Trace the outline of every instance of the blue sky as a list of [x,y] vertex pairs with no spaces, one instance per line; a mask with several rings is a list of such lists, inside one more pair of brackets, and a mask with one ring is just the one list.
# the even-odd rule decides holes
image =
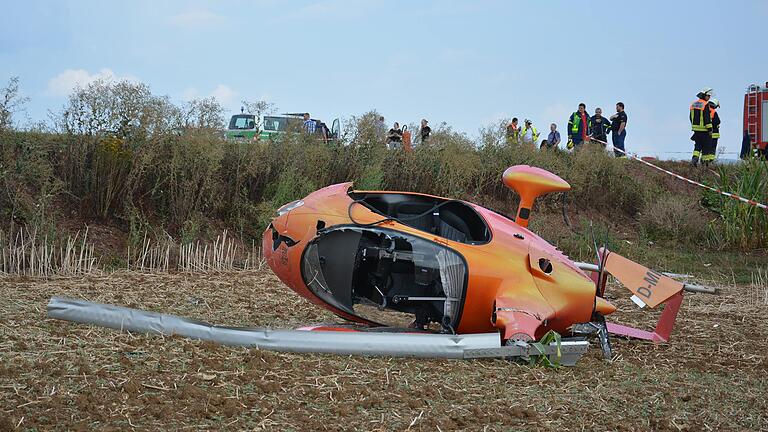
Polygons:
[[646,1],[642,2],[554,1],[367,1],[345,0],[297,1],[258,0],[244,1],[3,1],[3,24],[0,28],[0,82],[18,74],[24,94],[32,99],[26,108],[32,121],[46,119],[48,110],[59,110],[72,86],[100,76],[135,79],[149,84],[155,93],[166,94],[176,101],[215,94],[231,112],[239,111],[240,99],[268,99],[282,111],[309,111],[318,119],[346,118],[375,108],[390,121],[415,122],[426,116],[433,126],[443,121],[473,137],[480,127],[504,117],[531,118],[541,130],[554,121],[562,131],[569,115],[583,100],[591,113],[597,105],[610,115],[617,100],[625,102],[629,114],[627,148],[644,154],[690,151],[688,107],[700,87],[712,86],[721,102],[722,144],[734,152],[740,147],[744,90],[749,83],[768,81],[765,24],[768,20],[768,1]]

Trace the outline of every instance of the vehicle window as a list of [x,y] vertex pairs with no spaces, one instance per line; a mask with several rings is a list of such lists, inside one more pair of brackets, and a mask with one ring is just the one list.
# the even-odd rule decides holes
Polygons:
[[264,130],[273,131],[284,131],[287,129],[288,119],[284,117],[273,117],[269,116],[264,118]]
[[255,129],[255,115],[236,115],[232,116],[229,127],[229,129],[240,129],[238,130]]
[[301,118],[288,118],[287,121],[287,125],[286,129],[291,131],[294,132],[299,132],[303,130],[303,124],[304,120]]

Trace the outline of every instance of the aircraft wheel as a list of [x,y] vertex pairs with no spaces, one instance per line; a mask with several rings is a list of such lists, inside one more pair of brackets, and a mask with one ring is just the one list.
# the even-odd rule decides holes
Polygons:
[[513,345],[517,342],[520,341],[528,343],[533,341],[533,339],[530,335],[523,333],[515,333],[514,335],[505,341],[505,345],[509,346]]
[[[524,333],[516,333],[511,337],[504,342],[504,345],[508,346],[512,346],[519,342],[523,342],[528,343],[533,342],[533,339],[528,335]],[[518,356],[514,356],[512,357],[505,357],[505,360],[521,364],[527,364],[529,358]]]

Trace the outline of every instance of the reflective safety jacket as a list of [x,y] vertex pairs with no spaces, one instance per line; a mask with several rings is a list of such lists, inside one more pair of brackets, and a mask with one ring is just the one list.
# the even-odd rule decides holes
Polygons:
[[591,117],[586,112],[584,115],[586,119],[587,124],[583,124],[582,119],[580,113],[577,111],[570,116],[567,130],[569,138],[575,139],[573,140],[577,142],[581,141],[584,135],[590,136],[592,126]]
[[719,127],[721,122],[718,114],[715,108],[709,107],[711,122],[712,120],[712,139],[720,138]]
[[708,102],[702,99],[699,99],[690,105],[690,118],[692,131],[697,132],[709,132],[712,128],[711,114],[709,109]]
[[[531,125],[531,131],[532,141],[535,145],[539,138],[539,134],[535,126]],[[524,125],[520,133],[520,136],[524,141],[528,131],[528,129],[527,125]]]
[[511,123],[507,125],[506,130],[506,136],[508,140],[517,140],[519,139],[520,131],[520,127]]

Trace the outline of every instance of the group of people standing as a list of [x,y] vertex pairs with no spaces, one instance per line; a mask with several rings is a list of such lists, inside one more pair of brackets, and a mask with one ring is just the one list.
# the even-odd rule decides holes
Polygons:
[[[602,111],[599,107],[595,109],[595,113],[592,117],[587,113],[586,104],[580,103],[576,112],[572,113],[567,124],[567,149],[578,148],[584,144],[593,141],[607,147],[608,134],[611,134],[615,157],[626,157],[624,144],[626,136],[627,115],[624,109],[624,102],[616,102],[616,112],[608,119],[602,116]],[[530,143],[534,145],[538,142],[539,135],[531,120],[525,119],[523,128],[518,125],[518,120],[515,116],[507,126],[506,133],[508,143]],[[557,148],[561,141],[561,137],[556,124],[552,122],[548,138],[542,141],[540,148]]]
[[[399,149],[411,150],[413,148],[412,135],[405,125],[402,128],[398,122],[394,122],[392,128],[388,130],[386,135],[387,141],[387,147],[392,150]],[[427,119],[421,119],[420,126],[417,135],[419,138],[419,144],[423,145],[427,143],[432,132]],[[378,119],[380,129],[385,129],[383,116]]]
[[593,141],[607,147],[607,142],[608,134],[611,134],[612,142],[614,149],[614,155],[619,158],[626,157],[625,143],[626,135],[627,115],[625,111],[625,106],[623,102],[616,102],[616,112],[608,119],[602,116],[602,108],[595,108],[595,114],[590,117],[586,110],[586,104],[580,103],[577,111],[572,114],[569,118],[568,125],[568,141],[567,148],[577,148],[585,143]]
[[302,128],[303,132],[309,135],[313,135],[318,136],[323,142],[328,143],[330,139],[336,139],[339,137],[332,133],[324,122],[317,120],[311,119],[310,113],[304,113],[303,115]]
[[519,119],[515,116],[507,126],[506,134],[508,143],[524,143],[536,145],[539,138],[539,132],[529,119],[525,119],[522,128],[518,123]]

